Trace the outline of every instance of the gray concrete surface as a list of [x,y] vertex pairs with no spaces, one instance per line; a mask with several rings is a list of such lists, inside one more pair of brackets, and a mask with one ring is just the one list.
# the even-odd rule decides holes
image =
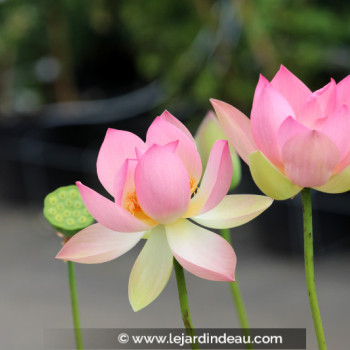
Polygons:
[[[66,264],[53,258],[60,248],[60,241],[42,217],[40,208],[30,208],[0,204],[0,313],[0,350],[42,350],[43,329],[72,327]],[[312,350],[317,349],[305,284],[302,256],[272,255],[261,245],[259,226],[253,222],[232,231],[234,245],[238,258],[237,275],[243,294],[252,327],[306,327],[308,348]],[[145,328],[182,327],[174,275],[158,299],[142,311],[134,313],[128,301],[127,292],[128,276],[141,245],[115,261],[99,265],[80,265],[76,268],[82,326],[96,328],[138,327]],[[350,254],[341,253],[316,259],[316,281],[328,346],[330,350],[346,350],[350,348],[348,339],[350,332]],[[190,305],[194,324],[198,327],[239,327],[227,284],[223,282],[209,282],[187,274]]]

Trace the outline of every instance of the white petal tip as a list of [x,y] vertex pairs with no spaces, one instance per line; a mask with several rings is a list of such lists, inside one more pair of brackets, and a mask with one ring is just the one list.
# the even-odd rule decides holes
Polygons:
[[131,301],[131,299],[129,296],[129,301],[132,308],[134,312],[137,312],[143,309],[149,305],[152,301],[148,303],[145,303],[141,301],[138,302],[137,300]]
[[133,305],[132,303],[131,306],[134,312],[137,312],[144,308],[146,306]]

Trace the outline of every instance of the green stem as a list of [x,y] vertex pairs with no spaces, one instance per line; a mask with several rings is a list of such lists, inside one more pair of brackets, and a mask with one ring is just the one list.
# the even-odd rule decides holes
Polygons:
[[304,237],[304,246],[305,268],[306,281],[309,298],[309,301],[313,319],[319,350],[326,350],[327,348],[323,329],[322,322],[317,299],[314,275],[314,265],[313,242],[312,208],[311,199],[311,192],[309,188],[304,188],[301,192],[303,211]]
[[75,274],[74,263],[70,261],[67,262],[68,270],[68,274],[70,290],[73,320],[76,342],[76,344],[77,350],[83,350],[83,344],[80,326],[79,314],[78,301],[76,284],[75,279]]
[[[237,315],[244,335],[247,337],[250,335],[249,328],[250,328],[248,319],[240,289],[237,279],[237,277],[235,277],[235,282],[229,282],[230,291],[231,291],[232,298],[236,307]],[[222,229],[221,232],[222,237],[229,243],[231,244],[231,240],[230,229]],[[253,349],[251,345],[247,343],[247,349]]]
[[[180,305],[183,322],[186,329],[187,334],[193,338],[195,335],[191,318],[189,306],[188,299],[186,284],[185,278],[184,271],[181,265],[174,258],[174,267],[176,278]],[[196,342],[195,342],[190,345],[193,350],[198,350],[199,348]]]

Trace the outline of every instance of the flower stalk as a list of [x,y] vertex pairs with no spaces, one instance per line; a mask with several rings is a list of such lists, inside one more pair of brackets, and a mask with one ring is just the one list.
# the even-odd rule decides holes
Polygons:
[[[194,339],[195,333],[192,322],[189,306],[188,297],[185,278],[184,271],[182,267],[174,257],[174,268],[176,277],[179,299],[181,312],[184,325],[186,329],[187,334]],[[199,349],[197,342],[191,342],[191,349],[195,350]]]
[[[248,336],[250,335],[249,328],[250,328],[248,319],[246,311],[241,293],[237,278],[235,278],[235,282],[229,282],[230,291],[231,291],[232,298],[236,307],[237,314],[241,328],[242,328],[244,336]],[[230,230],[228,229],[222,229],[221,232],[222,237],[225,238],[231,245],[231,241]],[[251,345],[247,344],[247,349],[253,349]]]
[[70,261],[67,262],[68,270],[68,275],[70,291],[73,321],[75,336],[76,342],[76,346],[77,350],[83,350],[83,343],[80,325],[78,302],[77,291],[75,279],[75,272],[74,263]]
[[306,281],[309,298],[309,301],[313,319],[315,331],[317,339],[318,345],[319,350],[327,350],[327,347],[324,334],[321,316],[318,304],[314,275],[314,264],[313,241],[312,209],[311,197],[311,193],[310,188],[304,188],[301,192],[303,211],[304,239],[304,246],[305,268]]

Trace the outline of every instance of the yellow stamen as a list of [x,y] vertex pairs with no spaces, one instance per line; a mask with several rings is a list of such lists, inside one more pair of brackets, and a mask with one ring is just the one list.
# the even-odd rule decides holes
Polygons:
[[124,202],[124,203],[123,207],[131,213],[132,215],[150,225],[154,225],[158,224],[151,218],[146,214],[145,214],[140,205],[137,198],[136,192],[135,189],[132,193],[128,193]]
[[191,195],[192,199],[193,197],[197,192],[198,188],[197,182],[193,179],[191,177],[190,181]]
[[140,212],[142,211],[140,204],[138,202],[136,194],[136,191],[135,191],[130,194],[127,195],[127,201],[126,209],[134,216]]

